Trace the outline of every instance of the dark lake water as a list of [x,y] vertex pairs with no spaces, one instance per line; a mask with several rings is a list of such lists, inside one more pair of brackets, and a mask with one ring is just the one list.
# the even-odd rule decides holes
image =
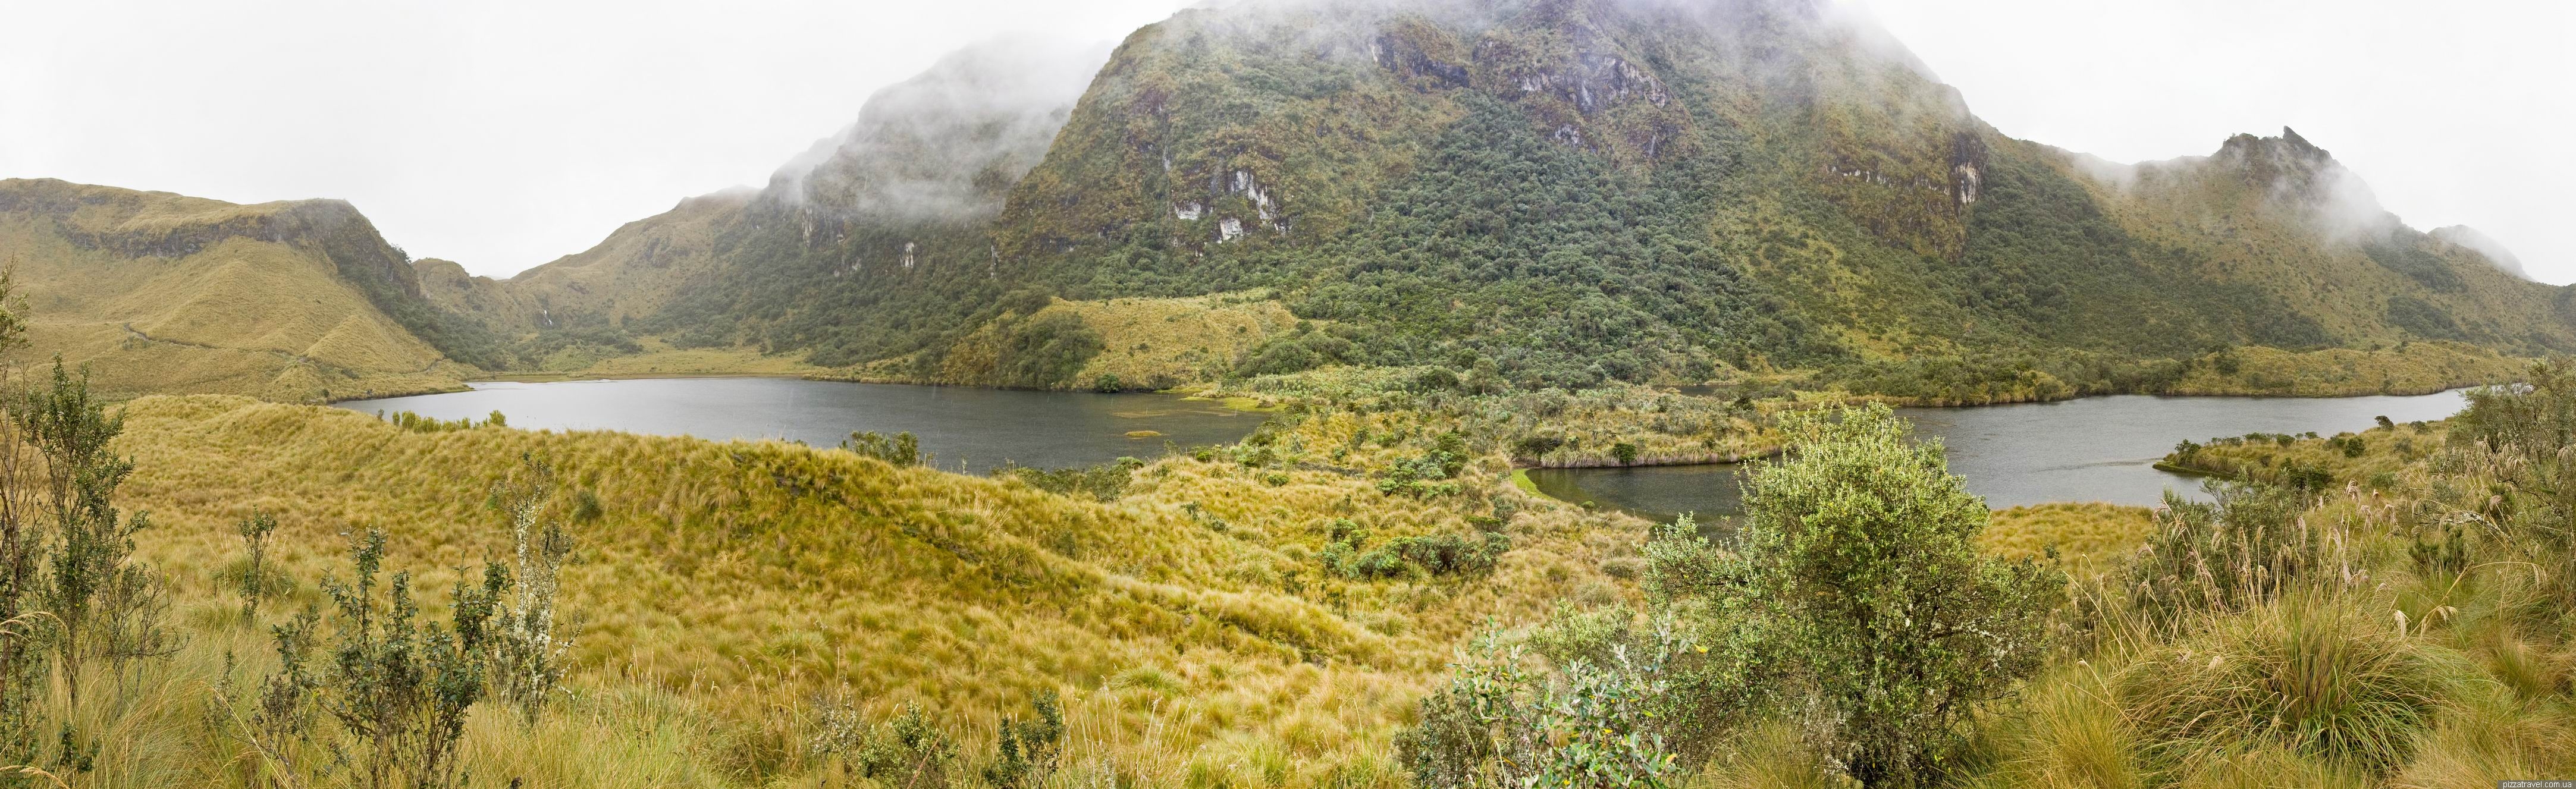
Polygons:
[[[699,378],[472,384],[472,391],[342,402],[337,406],[369,413],[409,411],[438,419],[482,418],[497,409],[513,427],[570,430],[608,430],[717,439],[778,438],[834,447],[853,431],[913,432],[942,468],[988,470],[1007,463],[1049,468],[1101,464],[1123,456],[1156,457],[1168,441],[1184,446],[1237,441],[1256,428],[1264,417],[1172,395],[1047,392],[852,383],[770,378]],[[1129,431],[1156,430],[1161,436],[1130,438]]]
[[[2402,422],[2446,418],[2466,406],[2460,391],[2427,395],[2306,398],[2108,396],[2057,402],[1950,408],[1910,408],[1897,411],[1914,422],[1917,437],[1943,439],[1951,471],[1995,508],[2060,501],[2098,501],[2138,505],[2156,505],[2168,488],[2198,497],[2199,480],[2156,470],[2150,466],[2180,441],[2251,433],[2357,432],[2373,426],[2376,415]],[[1616,469],[1531,469],[1529,475],[1542,491],[1566,501],[1590,501],[1658,519],[1682,512],[1733,515],[1740,504],[1737,464]]]

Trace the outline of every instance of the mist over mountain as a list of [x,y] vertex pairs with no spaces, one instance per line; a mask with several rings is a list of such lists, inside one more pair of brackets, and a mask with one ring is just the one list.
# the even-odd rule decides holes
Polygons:
[[870,220],[904,222],[974,220],[997,213],[1007,189],[1041,160],[1093,74],[1108,56],[1109,44],[1069,44],[1032,37],[986,41],[948,55],[923,74],[879,91],[866,102],[856,123],[779,168],[766,191],[771,196]]
[[1508,385],[1585,387],[1613,381],[1693,382],[1779,368],[1811,370],[1858,388],[1987,387],[2043,375],[2080,391],[2154,391],[2183,377],[2194,359],[2236,346],[2375,349],[2443,339],[2521,355],[2576,349],[2564,289],[2528,282],[2510,253],[2470,230],[2415,231],[2381,206],[2366,183],[2299,131],[2229,137],[2207,155],[2125,165],[2002,135],[1886,32],[1831,5],[1800,0],[1257,0],[1184,11],[1132,34],[1113,49],[1000,40],[965,49],[870,97],[852,124],[781,166],[765,187],[696,197],[622,228],[593,248],[498,281],[434,260],[416,264],[426,303],[512,350],[475,363],[496,367],[634,353],[645,346],[759,351],[883,379],[1046,387],[1170,385],[1162,380],[1104,382],[1089,361],[1105,347],[1152,355],[1099,330],[1111,300],[1217,298],[1287,310],[1304,323],[1181,367],[1257,375],[1339,364],[1471,366]]
[[2433,229],[2430,233],[2433,237],[2477,253],[2499,269],[2525,279],[2532,279],[2518,257],[2498,241],[2474,228],[2463,224]]

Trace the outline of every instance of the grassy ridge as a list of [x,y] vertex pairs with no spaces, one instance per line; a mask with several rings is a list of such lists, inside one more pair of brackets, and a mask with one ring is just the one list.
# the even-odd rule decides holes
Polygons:
[[320,247],[294,236],[267,238],[255,227],[300,227],[302,202],[242,206],[163,194],[77,186],[53,181],[0,181],[0,196],[14,208],[0,209],[0,260],[11,261],[26,301],[33,352],[93,366],[102,393],[122,397],[157,391],[227,392],[295,402],[365,393],[405,393],[453,389],[472,368],[456,363],[377,308]]

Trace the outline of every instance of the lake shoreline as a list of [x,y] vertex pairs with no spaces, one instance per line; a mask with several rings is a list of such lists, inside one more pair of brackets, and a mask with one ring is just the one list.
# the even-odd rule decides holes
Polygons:
[[1712,453],[1640,457],[1633,462],[1623,463],[1611,458],[1589,458],[1541,459],[1513,458],[1513,467],[1521,469],[1565,469],[1632,468],[1738,464],[1748,461],[1776,457],[1785,451],[1785,446],[1774,446],[1749,453]]
[[819,447],[836,446],[855,433],[915,434],[922,453],[935,454],[941,467],[955,470],[961,463],[979,473],[1008,467],[1055,468],[1089,467],[1150,451],[1166,440],[1185,446],[1231,444],[1256,430],[1268,416],[1216,401],[1191,401],[1179,395],[1034,392],[961,387],[928,387],[819,381],[792,376],[697,376],[630,379],[592,377],[564,380],[484,380],[461,392],[341,401],[330,407],[361,412],[412,413],[429,420],[481,422],[498,411],[513,428],[574,431],[603,431],[722,440],[788,440]]
[[[2162,461],[2175,441],[2227,435],[2362,432],[2378,417],[2402,423],[2440,419],[2464,406],[2463,387],[2416,395],[2377,395],[2343,398],[2212,398],[2132,395],[1968,408],[1907,408],[1897,412],[1912,421],[1918,438],[1944,442],[1950,469],[1996,509],[2061,502],[2098,501],[2128,506],[2155,506],[2169,490],[2193,499],[2206,478],[2234,476],[2204,463],[2197,468]],[[1632,512],[1722,511],[1729,478],[1743,475],[1743,467],[1724,463],[1673,463],[1760,457],[1749,451],[1643,457],[1624,465],[1604,457],[1556,458],[1526,464],[1542,488],[1559,498],[1578,498]],[[1600,447],[1586,442],[1587,455]]]

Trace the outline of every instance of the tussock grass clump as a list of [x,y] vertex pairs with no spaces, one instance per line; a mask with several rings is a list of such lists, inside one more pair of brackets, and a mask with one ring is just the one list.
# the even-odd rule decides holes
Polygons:
[[2493,787],[2498,779],[2516,776],[2576,776],[2576,710],[2571,710],[2565,699],[2550,701],[2520,699],[2505,691],[2475,694],[2454,715],[2446,716],[2435,729],[2420,739],[2419,755],[2390,781],[2395,786],[2458,789]]
[[1845,789],[1859,785],[1833,767],[1825,755],[1814,747],[1811,733],[1790,720],[1770,720],[1751,726],[1727,743],[1696,779],[1686,785],[1698,789]]
[[2271,743],[2381,771],[2403,763],[2440,713],[2458,703],[2475,668],[2462,655],[2427,638],[2401,634],[2397,620],[2365,612],[2366,599],[2337,599],[2298,593],[2237,616],[2220,619],[2203,632],[2156,647],[2129,664],[2114,681],[2116,695],[2169,764]]
[[2026,690],[2018,708],[2000,717],[1985,731],[1983,746],[1994,768],[1973,785],[2001,787],[2088,787],[2092,789],[2134,789],[2150,785],[2151,773],[2141,759],[2146,740],[2114,698],[2108,676],[2086,664],[2056,667],[2053,674]]

